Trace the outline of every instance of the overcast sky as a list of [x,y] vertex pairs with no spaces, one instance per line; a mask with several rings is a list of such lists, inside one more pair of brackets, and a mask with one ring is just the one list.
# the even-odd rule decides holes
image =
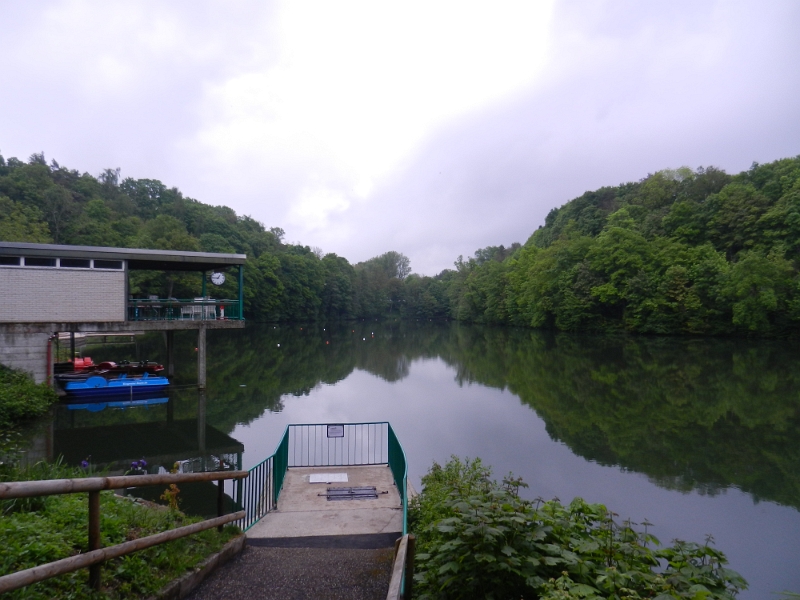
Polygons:
[[797,0],[746,2],[683,1],[423,2],[304,2],[224,1],[142,2],[2,0],[0,10],[0,154],[25,159],[37,151],[67,167],[97,175],[106,167],[121,168],[123,177],[157,179],[204,203],[226,205],[286,232],[286,239],[338,253],[354,263],[393,249],[408,255],[414,272],[432,275],[483,246],[524,242],[553,208],[590,189],[636,180],[663,168],[713,166],[737,173],[753,163],[800,155],[800,4]]

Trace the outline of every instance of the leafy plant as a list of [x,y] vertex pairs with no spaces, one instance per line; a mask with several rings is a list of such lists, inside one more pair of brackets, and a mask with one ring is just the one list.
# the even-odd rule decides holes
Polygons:
[[558,501],[531,501],[520,498],[518,492],[525,483],[510,475],[499,484],[489,478],[490,474],[480,461],[460,460],[454,456],[444,468],[436,464],[423,479],[424,491],[411,505],[411,526],[418,535],[416,592],[420,598],[462,599],[479,597],[493,599],[545,598],[552,600],[571,598],[609,598],[623,600],[645,598],[685,598],[715,600],[729,600],[748,585],[739,574],[725,567],[727,561],[723,553],[713,548],[710,536],[704,545],[679,541],[665,548],[647,530],[649,523],[644,523],[641,532],[630,520],[619,524],[605,507],[576,498],[566,507]]
[[[178,495],[180,491],[176,483],[172,483],[163,493],[160,497],[160,499],[166,501],[170,509],[176,511],[179,509],[179,500]],[[170,472],[174,474],[178,472],[179,464],[176,462]]]

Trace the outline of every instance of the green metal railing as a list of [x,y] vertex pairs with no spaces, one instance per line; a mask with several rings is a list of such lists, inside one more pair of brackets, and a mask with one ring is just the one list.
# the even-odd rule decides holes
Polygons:
[[128,304],[128,321],[164,321],[187,320],[241,320],[243,316],[242,307],[239,300],[217,299],[129,299]]
[[404,451],[394,431],[388,422],[368,422],[364,423],[330,424],[288,424],[274,453],[249,470],[249,476],[243,483],[239,501],[246,515],[239,524],[244,530],[248,529],[276,507],[288,468],[324,466],[360,466],[389,464],[401,500],[403,512],[403,534],[407,534],[407,463]]
[[403,449],[391,425],[387,423],[388,427],[388,464],[392,471],[402,503],[403,511],[403,535],[406,535],[408,531],[407,523],[408,519],[407,468],[407,460]]

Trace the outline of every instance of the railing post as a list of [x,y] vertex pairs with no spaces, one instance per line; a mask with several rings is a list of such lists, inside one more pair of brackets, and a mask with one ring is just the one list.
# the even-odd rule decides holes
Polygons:
[[[100,518],[100,491],[93,491],[88,493],[89,522],[88,529],[88,550],[91,551],[101,549]],[[98,563],[89,567],[89,584],[92,589],[99,591],[101,587],[101,572],[102,564]]]
[[[217,517],[220,517],[224,515],[224,480],[220,479],[221,480],[217,480],[218,491],[217,492]],[[219,525],[217,529],[221,533],[224,526]]]
[[243,290],[244,282],[243,266],[239,264],[238,269],[238,300],[239,320],[244,320],[243,311],[243,304],[244,294]]

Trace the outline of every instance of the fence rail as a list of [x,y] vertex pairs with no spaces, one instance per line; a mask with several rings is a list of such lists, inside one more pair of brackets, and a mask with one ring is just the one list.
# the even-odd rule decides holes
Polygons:
[[201,320],[240,320],[242,316],[241,304],[238,300],[222,299],[218,300],[207,298],[199,299],[157,299],[132,299],[128,301],[128,321],[148,321]]
[[388,463],[388,422],[374,422],[372,423],[325,424],[301,424],[289,426],[289,467],[344,466],[379,465]]
[[404,451],[389,422],[369,422],[361,423],[291,424],[287,426],[275,452],[250,470],[250,476],[243,484],[239,500],[246,515],[239,525],[246,531],[276,507],[287,469],[297,467],[389,465],[402,503],[403,513],[403,534],[407,533],[407,464]]
[[[89,500],[88,531],[88,552],[0,577],[0,594],[66,573],[89,567],[89,584],[97,591],[100,587],[100,570],[102,562],[175,539],[215,527],[220,528],[226,523],[242,520],[245,515],[244,511],[223,516],[224,480],[249,478],[249,471],[218,471],[213,472],[121,476],[10,482],[0,483],[0,499],[9,499],[88,492]],[[218,517],[213,519],[101,549],[100,512],[100,491],[153,485],[191,482],[218,481]]]

